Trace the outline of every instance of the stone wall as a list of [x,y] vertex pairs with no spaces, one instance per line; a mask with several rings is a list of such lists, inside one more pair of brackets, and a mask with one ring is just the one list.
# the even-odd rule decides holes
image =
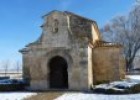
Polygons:
[[124,71],[126,71],[122,68],[124,68],[124,64],[122,60],[123,60],[122,52],[122,48],[113,46],[115,47],[110,46],[112,47],[108,46],[110,47],[97,47],[93,49],[93,83],[96,84],[107,82],[119,80],[122,78],[124,78]]
[[70,27],[71,29],[74,34],[73,35],[77,37],[89,37],[87,38],[92,39],[92,35],[91,32],[92,34],[91,30],[91,26],[92,22],[85,19],[81,17],[76,16],[72,15],[74,16],[70,16]]

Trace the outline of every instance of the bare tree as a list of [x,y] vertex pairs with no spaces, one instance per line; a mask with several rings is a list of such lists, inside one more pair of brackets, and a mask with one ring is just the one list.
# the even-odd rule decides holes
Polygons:
[[18,61],[17,61],[15,66],[16,68],[17,73],[19,73],[21,68],[21,63]]
[[126,65],[127,71],[128,71],[133,68],[133,62],[136,55],[140,49],[140,15],[139,17],[140,9],[140,5],[137,3],[131,12],[130,12],[128,16],[120,16],[116,17],[112,20],[106,25],[105,26],[103,29],[104,35],[106,39],[111,41],[112,42],[117,42],[123,45],[124,47],[124,55],[126,59]]
[[7,60],[2,63],[3,65],[5,77],[7,74],[10,63],[9,60]]

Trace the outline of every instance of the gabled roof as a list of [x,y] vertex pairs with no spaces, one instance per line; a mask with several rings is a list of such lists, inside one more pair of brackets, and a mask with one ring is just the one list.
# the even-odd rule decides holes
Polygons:
[[76,16],[89,21],[91,22],[95,22],[95,23],[97,22],[93,20],[82,16],[76,14],[72,12],[66,11],[64,11],[65,14],[70,15]]
[[43,16],[41,17],[45,18],[44,17],[49,15],[55,12],[58,12],[63,13],[67,15],[71,15],[76,16],[89,21],[92,22],[96,23],[97,22],[93,20],[82,16],[76,14],[72,12],[66,11],[52,10],[54,11],[51,11]]
[[49,15],[55,12],[58,12],[63,13],[63,12],[58,10],[55,10],[51,11],[41,17],[45,18],[44,17]]
[[91,47],[90,45],[91,48],[102,47],[123,47],[121,44],[117,43],[110,42],[102,41],[97,40],[94,44],[90,42]]

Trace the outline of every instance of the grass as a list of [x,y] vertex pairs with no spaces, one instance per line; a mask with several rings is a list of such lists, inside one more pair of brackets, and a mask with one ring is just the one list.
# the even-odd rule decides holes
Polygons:
[[25,99],[23,100],[53,100],[58,97],[65,93],[66,92],[58,91],[46,91],[48,92],[44,92],[38,93],[38,94]]

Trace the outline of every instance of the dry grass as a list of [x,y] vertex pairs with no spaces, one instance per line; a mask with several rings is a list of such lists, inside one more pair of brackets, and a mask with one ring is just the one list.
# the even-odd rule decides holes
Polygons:
[[58,97],[65,93],[66,92],[54,91],[50,91],[46,92],[38,93],[38,95],[35,95],[24,100],[53,100]]

